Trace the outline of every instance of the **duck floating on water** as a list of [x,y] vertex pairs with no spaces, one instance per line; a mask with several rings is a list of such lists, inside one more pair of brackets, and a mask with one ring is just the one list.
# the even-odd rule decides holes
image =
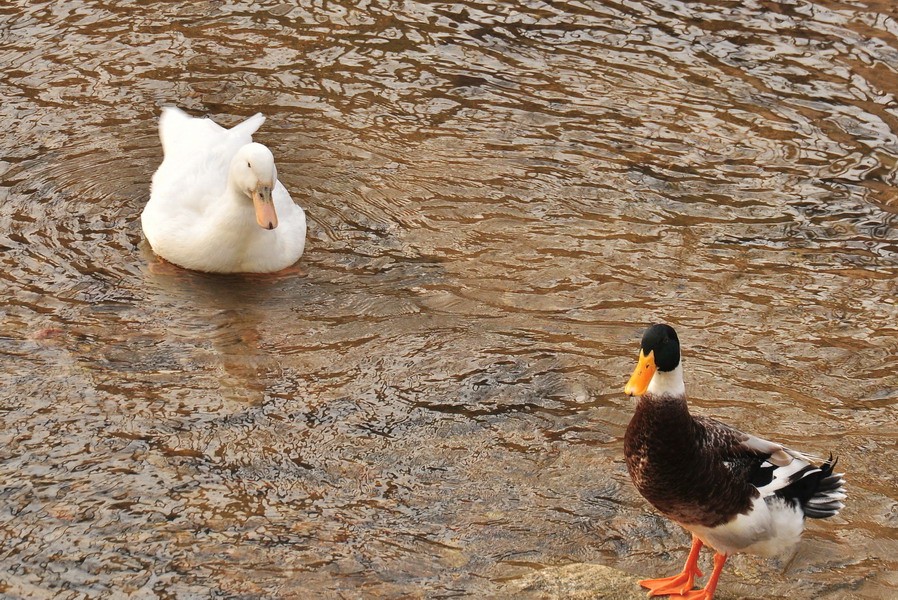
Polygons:
[[227,130],[207,118],[193,118],[178,108],[165,107],[158,126],[165,158],[152,178],[151,196],[141,216],[144,233],[155,253],[168,261],[188,269],[218,273],[268,273],[282,270],[296,263],[305,250],[306,220],[304,210],[294,203],[285,187],[279,182],[273,155],[266,146],[252,141],[252,136],[266,119],[259,113]]
[[[642,339],[638,364],[624,391],[627,395],[640,397],[625,435],[624,448],[628,470],[637,489],[657,510],[692,533],[692,547],[682,572],[672,577],[639,581],[652,597],[666,595],[673,599],[712,600],[727,556],[738,551],[772,557],[785,552],[798,543],[806,518],[826,518],[836,515],[844,505],[843,474],[833,472],[836,462],[831,458],[819,464],[805,454],[743,432],[711,418],[691,415],[687,406],[679,340],[673,327],[658,323],[647,330]],[[714,568],[704,589],[693,590],[695,578],[703,576],[697,566],[700,550],[705,544],[715,549]]]

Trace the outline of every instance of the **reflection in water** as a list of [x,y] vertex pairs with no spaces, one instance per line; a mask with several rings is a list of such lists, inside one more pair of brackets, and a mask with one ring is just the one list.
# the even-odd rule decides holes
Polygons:
[[[839,522],[815,528],[784,573],[760,558],[734,557],[745,579],[725,582],[733,593],[820,598],[892,598],[896,593],[895,534],[896,278],[896,23],[888,3],[817,0],[786,3],[619,2],[425,3],[67,2],[18,2],[0,9],[0,112],[8,134],[0,140],[0,352],[2,356],[2,591],[10,595],[133,593],[137,596],[426,597],[512,595],[520,578],[544,566],[595,561],[638,573],[689,539],[647,509],[626,479],[620,440],[633,405],[621,393],[642,326],[652,320],[671,321],[694,351],[686,356],[695,407],[751,431],[820,453],[833,448],[849,473],[850,501]],[[211,276],[158,268],[141,237],[138,218],[161,155],[155,129],[160,105],[175,104],[230,125],[262,109],[279,134],[270,140],[282,180],[310,217],[309,247],[300,265],[308,276],[282,280]]]

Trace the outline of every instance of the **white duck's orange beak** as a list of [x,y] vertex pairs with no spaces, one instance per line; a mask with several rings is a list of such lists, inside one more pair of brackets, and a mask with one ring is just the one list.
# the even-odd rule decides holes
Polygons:
[[271,195],[272,187],[263,185],[260,183],[253,192],[252,196],[257,222],[259,226],[265,229],[272,230],[277,227],[278,221],[275,209]]
[[651,350],[647,356],[640,350],[639,362],[625,388],[625,394],[632,396],[642,396],[646,391],[656,371],[656,367],[654,359],[654,352]]

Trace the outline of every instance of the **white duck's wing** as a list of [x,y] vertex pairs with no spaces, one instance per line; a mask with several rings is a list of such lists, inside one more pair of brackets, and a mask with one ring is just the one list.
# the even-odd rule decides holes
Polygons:
[[229,129],[224,128],[207,118],[195,118],[174,107],[165,107],[160,118],[159,131],[164,153],[164,160],[153,176],[150,202],[148,206],[151,210],[160,209],[168,211],[170,216],[182,213],[202,213],[209,204],[223,194],[227,185],[230,162],[239,149],[252,141],[252,134],[261,126],[265,119],[263,115],[257,114]]
[[194,118],[177,107],[164,107],[158,123],[159,134],[165,159],[173,159],[200,151],[213,145],[221,138],[227,130],[208,118]]
[[208,118],[196,118],[175,107],[164,107],[159,122],[159,133],[163,148],[165,159],[187,157],[212,152],[226,156],[229,161],[240,147],[253,141],[252,136],[264,122],[265,118],[262,114],[258,113],[229,129],[224,128]]

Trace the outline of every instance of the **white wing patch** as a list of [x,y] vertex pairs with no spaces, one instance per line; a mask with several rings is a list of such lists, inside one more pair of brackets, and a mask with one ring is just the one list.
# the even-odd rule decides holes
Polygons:
[[776,466],[781,467],[790,465],[795,458],[807,464],[815,462],[823,462],[823,459],[811,456],[785,447],[781,445],[758,437],[750,434],[742,434],[746,437],[742,440],[743,447],[760,454],[770,455],[768,462]]
[[[779,465],[771,460],[766,461],[762,463],[761,468],[767,468],[774,467],[772,473],[772,479],[769,483],[758,488],[762,498],[774,495],[776,491],[780,490],[784,488],[794,481],[794,476],[804,469],[810,466],[810,463],[798,458],[790,458],[790,462],[784,465]],[[812,468],[802,476],[806,476],[820,471],[820,468]]]

